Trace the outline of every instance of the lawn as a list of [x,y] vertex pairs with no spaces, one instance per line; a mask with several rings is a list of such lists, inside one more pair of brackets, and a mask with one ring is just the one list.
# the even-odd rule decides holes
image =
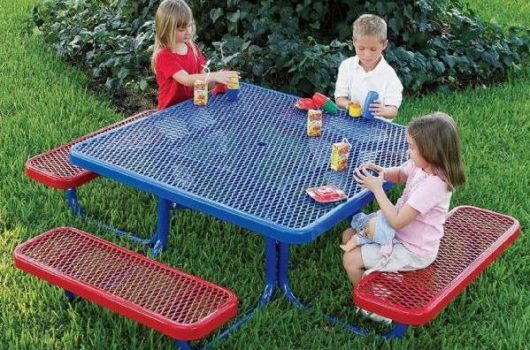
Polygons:
[[[129,244],[71,215],[61,192],[49,189],[26,178],[23,173],[23,164],[28,157],[123,118],[114,109],[107,95],[90,92],[88,78],[82,73],[56,58],[51,49],[36,36],[22,34],[34,0],[1,0],[0,5],[0,31],[4,38],[0,43],[0,275],[0,349],[153,349],[170,348],[172,342],[166,337],[86,302],[68,304],[59,289],[15,269],[11,254],[16,245],[54,226],[75,226],[136,250],[138,246]],[[402,340],[386,343],[375,337],[361,338],[326,324],[320,315],[295,309],[282,299],[277,299],[218,347],[222,349],[343,349],[360,348],[435,349],[440,348],[473,349],[486,347],[498,349],[528,348],[526,335],[530,334],[530,259],[528,252],[530,238],[526,232],[530,222],[529,190],[530,150],[527,145],[530,138],[530,68],[526,67],[508,83],[498,86],[419,98],[406,97],[397,122],[404,124],[415,116],[439,110],[453,115],[460,127],[468,182],[453,195],[452,206],[469,204],[509,214],[520,220],[524,230],[518,241],[512,246],[428,326],[412,328]],[[237,227],[194,212],[185,211],[172,215],[170,247],[159,260],[230,288],[240,296],[240,311],[252,308],[261,292],[264,254],[262,238]],[[292,286],[304,300],[311,301],[318,309],[364,325],[372,325],[354,315],[350,301],[350,287],[342,270],[338,236],[346,222],[311,244],[292,249]],[[119,227],[135,232],[151,232],[155,223],[155,201],[150,196],[99,178],[80,190],[83,205],[95,215]],[[503,24],[522,22],[530,17],[527,1],[473,0],[469,5],[485,16]]]

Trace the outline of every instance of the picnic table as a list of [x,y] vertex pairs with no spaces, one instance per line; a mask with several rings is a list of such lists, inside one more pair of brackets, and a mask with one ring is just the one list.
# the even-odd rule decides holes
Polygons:
[[[273,296],[278,287],[293,304],[300,305],[289,285],[289,248],[291,244],[305,244],[311,242],[341,221],[359,211],[374,198],[371,192],[358,185],[352,178],[352,170],[363,162],[372,161],[384,167],[399,166],[407,160],[406,128],[394,123],[350,117],[343,110],[334,115],[323,114],[323,132],[321,137],[308,137],[306,133],[307,112],[294,107],[296,96],[249,84],[243,83],[237,102],[229,102],[224,94],[212,97],[207,106],[199,107],[188,100],[150,116],[97,135],[75,145],[70,151],[72,164],[154,195],[158,198],[158,215],[156,232],[148,241],[157,253],[168,244],[170,211],[174,206],[193,209],[239,226],[263,236],[265,240],[265,287],[258,305],[265,305]],[[333,183],[345,192],[349,198],[341,203],[318,204],[306,194],[305,189]],[[347,170],[343,172],[331,171],[329,164],[332,143],[341,142],[345,137],[352,144]],[[386,182],[385,189],[389,189],[392,184]]]

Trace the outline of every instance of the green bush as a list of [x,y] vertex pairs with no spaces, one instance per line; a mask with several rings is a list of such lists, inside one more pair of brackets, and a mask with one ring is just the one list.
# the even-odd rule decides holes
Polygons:
[[[421,93],[433,89],[443,90],[481,84],[487,84],[505,79],[511,70],[518,69],[530,50],[530,29],[520,26],[504,30],[500,26],[485,22],[458,1],[421,0],[356,2],[336,0],[326,1],[277,1],[267,0],[259,2],[232,0],[224,2],[208,0],[190,0],[198,27],[198,40],[215,68],[228,67],[242,71],[244,79],[302,95],[308,95],[317,90],[332,94],[339,64],[342,60],[353,54],[351,40],[351,22],[362,13],[376,13],[387,20],[390,44],[385,53],[386,59],[397,71],[405,87],[410,91]],[[84,67],[99,81],[111,90],[123,87],[135,90],[144,90],[150,86],[154,87],[154,80],[149,68],[150,47],[154,36],[153,17],[159,2],[152,0],[127,1],[63,0],[44,0],[33,9],[32,23],[48,42],[52,42],[59,55],[69,61]]]

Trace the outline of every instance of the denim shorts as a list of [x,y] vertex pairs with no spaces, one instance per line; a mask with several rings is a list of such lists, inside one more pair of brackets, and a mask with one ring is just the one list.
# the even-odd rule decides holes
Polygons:
[[[395,236],[395,230],[391,227],[381,211],[380,210],[375,213],[367,214],[361,212],[353,216],[351,223],[351,227],[356,230],[359,237],[359,244],[362,245],[370,243],[377,243],[381,245],[386,245],[391,244]],[[376,222],[374,235],[371,239],[367,237],[364,229],[368,221],[375,215],[376,217]]]

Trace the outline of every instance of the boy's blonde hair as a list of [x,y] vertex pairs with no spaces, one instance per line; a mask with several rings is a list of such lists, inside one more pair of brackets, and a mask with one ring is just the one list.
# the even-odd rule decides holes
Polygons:
[[[151,68],[156,74],[155,65],[157,56],[161,49],[164,48],[173,49],[175,44],[175,34],[177,29],[184,28],[193,23],[193,14],[191,9],[185,1],[181,0],[165,0],[160,3],[155,16],[155,41],[153,49],[153,53],[151,59]],[[198,56],[197,49],[193,42],[191,46],[196,57]],[[193,38],[194,33],[192,33]]]
[[408,134],[415,142],[420,154],[433,169],[435,173],[445,179],[451,188],[462,185],[465,181],[464,169],[461,156],[459,135],[455,121],[447,114],[440,112],[435,113],[417,118],[410,123],[408,127]]
[[358,38],[367,36],[374,37],[382,42],[387,41],[387,25],[385,21],[381,17],[371,14],[364,14],[359,17],[354,21],[353,26],[353,40],[357,40]]

